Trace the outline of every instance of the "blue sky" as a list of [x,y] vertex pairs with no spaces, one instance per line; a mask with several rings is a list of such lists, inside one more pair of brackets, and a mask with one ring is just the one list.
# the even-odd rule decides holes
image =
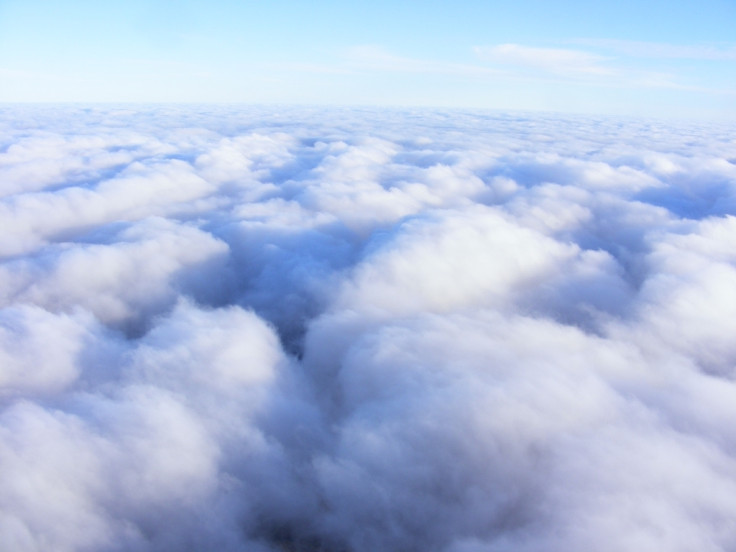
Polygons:
[[736,119],[736,4],[735,0],[561,1],[354,1],[215,1],[129,0],[125,2],[30,0],[0,0],[0,101],[227,102],[437,106],[543,110],[591,113]]

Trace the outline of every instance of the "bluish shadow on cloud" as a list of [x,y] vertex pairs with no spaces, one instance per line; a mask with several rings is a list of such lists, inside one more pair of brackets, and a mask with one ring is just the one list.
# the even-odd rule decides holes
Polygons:
[[50,108],[26,106],[0,112],[0,213],[4,226],[0,241],[0,549],[82,551],[403,551],[732,550],[736,545],[736,438],[731,428],[736,417],[736,274],[733,129],[722,125],[662,125],[656,122],[465,111],[270,109],[225,106]]
[[663,207],[680,217],[684,217],[700,219],[709,216],[721,216],[734,213],[736,209],[736,167],[722,160],[718,163],[713,163],[712,167],[699,167],[694,170],[680,170],[676,173],[668,176],[668,187],[645,189],[635,197],[639,200]]

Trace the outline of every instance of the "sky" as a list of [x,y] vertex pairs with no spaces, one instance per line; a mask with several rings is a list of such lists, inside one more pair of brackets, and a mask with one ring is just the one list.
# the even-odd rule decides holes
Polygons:
[[612,1],[404,1],[341,2],[333,1],[157,1],[97,2],[89,0],[0,0],[0,102],[229,102],[293,104],[427,106],[553,111],[681,118],[736,119],[736,4],[732,0]]

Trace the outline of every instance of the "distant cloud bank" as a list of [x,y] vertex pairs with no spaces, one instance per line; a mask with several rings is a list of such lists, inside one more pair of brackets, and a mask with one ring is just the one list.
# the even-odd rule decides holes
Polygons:
[[[736,228],[736,128],[726,125],[463,111],[214,107],[28,107],[0,108],[0,535],[0,549],[17,552],[56,551],[430,551],[455,552],[611,550],[724,551],[736,549]],[[506,44],[478,55],[587,73],[604,67],[604,60],[566,50],[540,51]]]

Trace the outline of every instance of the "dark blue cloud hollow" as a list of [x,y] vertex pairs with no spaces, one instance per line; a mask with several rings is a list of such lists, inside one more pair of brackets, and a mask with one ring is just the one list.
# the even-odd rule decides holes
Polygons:
[[640,121],[463,111],[211,107],[25,107],[0,110],[0,549],[18,551],[408,551],[466,552],[611,550],[726,551],[736,549],[736,340],[736,178],[734,128],[716,124],[652,124]]

